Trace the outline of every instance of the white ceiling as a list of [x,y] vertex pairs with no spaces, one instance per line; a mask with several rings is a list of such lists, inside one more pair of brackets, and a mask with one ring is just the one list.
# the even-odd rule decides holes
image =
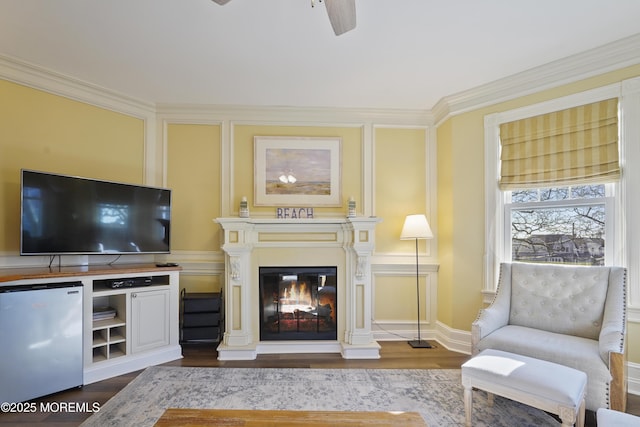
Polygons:
[[356,0],[357,24],[355,30],[335,37],[322,2],[311,8],[311,0],[234,0],[222,7],[210,0],[0,0],[0,56],[17,59],[148,102],[186,104],[413,109],[431,109],[440,99],[572,55],[640,33],[640,0]]

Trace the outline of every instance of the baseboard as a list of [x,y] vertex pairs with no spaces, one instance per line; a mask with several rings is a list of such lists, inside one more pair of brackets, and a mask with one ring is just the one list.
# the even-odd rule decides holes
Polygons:
[[436,340],[449,350],[471,355],[471,332],[467,331],[459,330],[452,328],[447,325],[440,322],[436,322],[436,328],[435,332]]
[[[422,325],[421,335],[421,339],[431,341],[435,341],[447,349],[453,351],[465,354],[471,354],[471,332],[454,329],[440,322],[436,322],[435,328],[429,328],[427,324]],[[414,328],[408,328],[406,324],[402,322],[395,323],[389,322],[374,322],[374,339],[377,341],[397,341],[418,339]]]

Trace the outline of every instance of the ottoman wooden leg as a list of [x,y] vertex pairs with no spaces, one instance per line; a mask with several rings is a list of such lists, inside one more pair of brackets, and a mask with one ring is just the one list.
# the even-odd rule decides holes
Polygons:
[[473,396],[472,391],[472,387],[468,386],[464,386],[464,396],[465,418],[465,423],[466,427],[471,427],[472,413],[472,398]]
[[578,425],[580,424],[576,422],[579,418],[580,411],[580,407],[569,407],[561,406],[559,409],[559,416],[562,422],[562,427],[573,427],[575,422]]
[[575,426],[578,427],[584,427],[585,421],[585,410],[586,404],[585,399],[583,399],[579,408],[576,422]]
[[488,406],[491,407],[494,405],[494,394],[489,392],[487,392],[487,396]]
[[585,419],[585,399],[583,398],[580,403],[579,407],[575,408],[564,407],[560,408],[560,413],[558,414],[562,421],[562,427],[573,427],[575,424],[575,427],[584,427]]

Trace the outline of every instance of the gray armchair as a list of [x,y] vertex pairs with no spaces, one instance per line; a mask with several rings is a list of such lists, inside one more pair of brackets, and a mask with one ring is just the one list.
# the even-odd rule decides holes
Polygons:
[[547,264],[503,263],[500,267],[500,273],[497,293],[491,305],[481,311],[472,325],[472,350],[474,355],[483,350],[490,348],[519,354],[553,362],[584,371],[588,377],[586,403],[587,409],[595,411],[601,407],[622,411],[626,409],[625,331],[626,327],[626,269],[621,267],[594,267]]

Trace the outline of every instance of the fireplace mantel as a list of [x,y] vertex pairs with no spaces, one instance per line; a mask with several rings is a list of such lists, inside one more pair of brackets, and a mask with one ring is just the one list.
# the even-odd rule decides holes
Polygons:
[[[218,359],[223,360],[253,360],[258,354],[273,353],[340,353],[346,359],[378,359],[380,347],[373,338],[371,327],[371,271],[370,260],[375,247],[375,227],[382,219],[375,217],[297,219],[252,218],[215,218],[224,230],[222,248],[225,253],[225,329],[223,341],[218,348]],[[259,336],[258,267],[263,266],[283,266],[288,265],[311,266],[334,265],[338,267],[338,295],[340,303],[338,309],[338,341],[277,341],[261,342]]]

